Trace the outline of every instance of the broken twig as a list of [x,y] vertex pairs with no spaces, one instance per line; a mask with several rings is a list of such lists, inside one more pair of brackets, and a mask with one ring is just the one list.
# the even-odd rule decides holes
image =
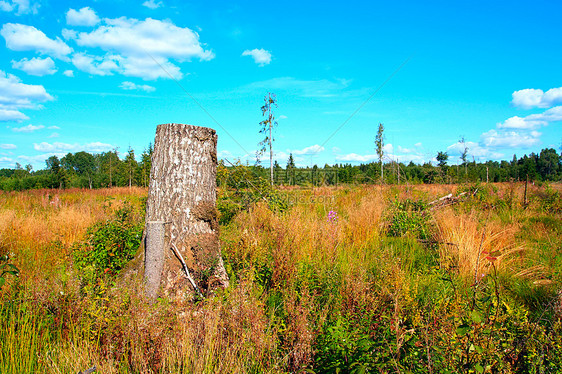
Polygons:
[[171,247],[177,257],[181,263],[186,276],[189,281],[198,294],[202,297],[203,295],[201,291],[199,289],[194,280],[191,276],[183,257],[175,245],[172,242]]

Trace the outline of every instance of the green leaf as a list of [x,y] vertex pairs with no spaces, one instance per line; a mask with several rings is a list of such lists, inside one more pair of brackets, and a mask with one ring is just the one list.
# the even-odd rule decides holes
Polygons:
[[476,370],[474,371],[478,373],[482,373],[484,372],[484,368],[479,364],[477,363],[474,368]]
[[461,324],[463,325],[458,326],[456,330],[457,335],[461,335],[461,336],[465,335],[469,332],[470,328],[470,326],[466,324]]
[[483,318],[481,314],[481,313],[476,310],[474,310],[473,312],[472,310],[471,317],[473,322],[478,324],[482,322]]
[[4,277],[0,277],[0,289],[5,283],[5,279]]

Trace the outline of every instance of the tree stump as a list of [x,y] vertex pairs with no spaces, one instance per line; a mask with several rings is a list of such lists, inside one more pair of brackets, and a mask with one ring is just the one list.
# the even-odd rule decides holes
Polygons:
[[[217,136],[213,129],[174,123],[158,125],[154,146],[146,212],[145,273],[145,291],[148,297],[154,299],[159,293],[178,301],[187,301],[194,295],[194,289],[185,273],[187,268],[198,288],[207,293],[218,287],[227,287],[228,280],[220,252],[218,223],[216,205],[216,172],[217,158],[216,154]],[[162,241],[157,226],[164,227]],[[172,248],[178,251],[178,256]]]

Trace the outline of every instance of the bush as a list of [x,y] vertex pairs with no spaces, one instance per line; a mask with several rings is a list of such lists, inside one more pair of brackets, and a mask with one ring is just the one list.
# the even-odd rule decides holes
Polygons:
[[143,222],[135,216],[132,205],[126,201],[124,206],[115,212],[114,217],[104,222],[97,223],[88,229],[85,240],[74,247],[73,255],[75,265],[80,271],[91,274],[94,278],[99,277],[104,274],[110,275],[115,275],[124,267],[127,262],[133,258],[140,244],[143,228]]
[[389,224],[387,230],[389,236],[398,237],[409,235],[411,235],[419,239],[426,240],[430,238],[430,228],[428,222],[428,214],[427,205],[422,201],[417,201],[409,199],[402,200],[404,201],[397,200],[393,201],[391,209]]

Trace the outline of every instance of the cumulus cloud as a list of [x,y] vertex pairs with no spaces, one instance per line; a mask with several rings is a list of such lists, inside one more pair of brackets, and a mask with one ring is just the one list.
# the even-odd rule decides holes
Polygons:
[[126,81],[120,85],[120,89],[121,88],[125,90],[141,90],[147,92],[152,92],[156,90],[156,88],[152,86],[146,85],[138,85],[132,82]]
[[64,75],[68,77],[74,77],[74,72],[71,70],[66,70],[63,72],[63,76]]
[[11,121],[15,121],[17,122],[29,119],[30,118],[21,112],[16,110],[12,110],[4,109],[0,108],[0,121],[5,122]]
[[117,64],[118,56],[113,56],[109,55],[102,57],[88,55],[84,53],[75,53],[72,57],[72,64],[78,69],[87,73],[94,75],[106,76],[107,75],[113,75],[113,72],[118,70],[120,68]]
[[461,142],[457,142],[447,147],[447,152],[451,157],[453,156],[460,157],[464,150],[465,145],[468,149],[467,154],[472,157],[481,161],[482,160],[497,159],[501,158],[505,155],[491,148],[495,146],[487,146],[487,145],[469,141],[468,141],[463,144]]
[[540,144],[540,138],[541,133],[536,131],[525,133],[513,131],[497,131],[493,129],[487,132],[486,132],[481,135],[481,142],[485,147],[504,148],[528,148]]
[[291,152],[295,155],[307,155],[312,156],[310,155],[315,155],[322,152],[325,148],[323,146],[317,145],[311,145],[313,146],[306,147],[300,150],[294,150]]
[[336,156],[336,161],[345,162],[357,162],[366,163],[378,161],[378,157],[376,154],[372,154],[362,155],[354,153],[350,153],[350,154]]
[[42,108],[41,103],[54,100],[52,96],[48,94],[43,86],[39,85],[31,85],[22,83],[19,78],[11,74],[7,74],[0,70],[0,121],[19,121],[29,119],[26,115],[20,112],[21,109],[38,109]]
[[57,72],[54,61],[49,57],[45,58],[33,58],[29,59],[25,58],[19,61],[12,61],[12,67],[23,71],[30,75],[39,76],[51,75]]
[[142,5],[148,8],[152,9],[156,9],[162,6],[164,4],[160,1],[156,2],[153,0],[148,0],[144,2],[143,3]]
[[21,132],[28,133],[32,132],[45,128],[45,126],[41,125],[37,126],[30,124],[25,126],[17,128],[13,128],[12,131],[17,132]]
[[253,58],[254,62],[260,66],[264,66],[271,63],[272,56],[271,52],[263,49],[254,49],[252,50],[245,50],[242,54],[242,56],[250,56]]
[[93,26],[97,24],[100,20],[95,11],[89,7],[84,7],[79,10],[69,9],[66,15],[66,21],[68,25],[75,26]]
[[[65,31],[65,37],[72,39],[81,47],[98,48],[106,52],[106,56],[93,56],[87,53],[81,52],[73,56],[73,62],[76,67],[91,74],[108,75],[115,72],[128,76],[138,77],[148,80],[173,77],[180,80],[183,76],[179,67],[171,62],[170,58],[181,62],[188,61],[194,58],[204,61],[214,58],[214,54],[211,50],[207,50],[199,40],[199,35],[190,29],[176,26],[168,20],[162,21],[149,18],[145,20],[139,20],[122,17],[115,19],[104,19],[102,24],[90,32],[83,32]],[[104,62],[110,65],[104,66],[98,66]]]
[[10,12],[15,11],[16,16],[33,13],[31,14],[36,14],[40,6],[39,2],[32,0],[14,0],[8,1],[2,0],[0,3],[0,10],[3,11]]
[[57,142],[52,143],[42,142],[38,144],[34,142],[34,149],[38,151],[45,152],[53,153],[62,152],[74,152],[78,151],[97,152],[103,152],[108,151],[114,148],[114,146],[110,144],[99,142],[94,142],[83,144],[75,143],[73,144]]
[[16,149],[17,147],[16,145],[12,144],[0,144],[0,149],[9,150]]
[[51,39],[35,27],[21,24],[7,23],[2,28],[0,31],[0,35],[2,35],[6,41],[6,47],[15,51],[33,51],[67,61],[68,59],[67,55],[71,53],[72,49],[59,38]]
[[562,87],[557,88],[552,88],[545,92],[540,89],[524,89],[513,92],[512,97],[512,105],[523,109],[538,108],[548,108],[554,105],[562,103]]
[[0,163],[10,163],[14,161],[12,158],[6,157],[0,157]]
[[529,130],[536,129],[542,126],[547,126],[551,122],[555,122],[562,121],[562,106],[556,106],[541,113],[532,114],[525,117],[514,116],[499,124],[496,126],[500,129],[508,129]]

